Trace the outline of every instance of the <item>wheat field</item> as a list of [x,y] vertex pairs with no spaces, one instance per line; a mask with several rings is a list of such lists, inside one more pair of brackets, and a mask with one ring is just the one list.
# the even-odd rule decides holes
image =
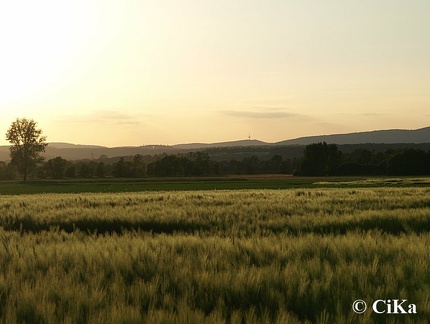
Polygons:
[[[427,322],[430,312],[430,188],[397,188],[254,190],[78,194],[46,194],[0,197],[0,317],[2,323],[300,323],[368,323]],[[369,310],[363,314],[354,313],[351,306],[356,299],[362,299],[369,303],[378,299],[404,299],[416,305],[416,314],[378,314]]]

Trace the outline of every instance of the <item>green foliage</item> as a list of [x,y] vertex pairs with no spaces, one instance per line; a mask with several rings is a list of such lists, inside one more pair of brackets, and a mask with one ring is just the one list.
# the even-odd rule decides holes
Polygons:
[[359,148],[349,153],[339,153],[335,144],[329,145],[325,143],[307,145],[303,157],[297,172],[298,175],[311,176],[337,175],[344,176],[383,175],[411,176],[430,175],[430,152],[426,152],[420,149],[410,148],[389,149],[384,152],[380,152],[376,153],[364,148]]
[[76,167],[74,165],[70,165],[65,171],[65,176],[69,178],[75,178],[76,174]]
[[156,177],[188,176],[201,176],[210,175],[215,173],[211,166],[209,157],[206,153],[200,152],[193,152],[185,155],[165,155],[148,165],[148,175]]
[[114,177],[129,178],[135,178],[144,177],[146,174],[146,165],[143,159],[142,155],[138,154],[133,157],[132,161],[125,161],[124,157],[121,157],[117,163],[114,163],[113,168],[112,174]]
[[102,178],[106,176],[106,166],[104,162],[100,162],[98,163],[97,164],[96,171],[96,175],[98,178]]
[[[425,322],[430,316],[428,297],[430,290],[429,188],[347,188],[343,189],[322,189],[156,192],[111,194],[52,194],[21,196],[3,196],[0,203],[0,318],[3,323],[26,322],[36,323],[81,322],[96,323],[255,323],[314,323]],[[360,316],[352,312],[351,305],[359,297],[369,302],[379,298],[406,298],[417,305],[418,313],[414,315],[376,315],[370,311]]]
[[299,166],[298,173],[299,175],[312,176],[328,176],[335,175],[339,164],[341,159],[341,152],[339,152],[335,144],[328,144],[324,142],[315,144],[307,145],[304,152],[304,156]]
[[[234,190],[243,189],[275,189],[312,188],[336,187],[345,188],[382,187],[405,187],[428,186],[430,182],[430,178],[423,177],[417,178],[408,177],[404,178],[393,178],[342,177],[332,177],[328,179],[324,177],[294,177],[286,175],[264,176],[257,175],[255,176],[215,177],[158,178],[138,179],[117,179],[113,178],[97,179],[70,179],[58,181],[46,180],[26,182],[6,181],[0,181],[0,195],[16,195],[46,193],[80,193],[84,192],[103,193],[158,191]],[[75,170],[70,166],[66,172],[66,177],[73,178]]]
[[421,150],[411,149],[405,149],[398,152],[387,160],[387,174],[392,175],[425,175],[430,174],[430,152],[428,153]]
[[60,179],[64,178],[68,164],[69,164],[68,161],[60,157],[56,157],[56,158],[48,160],[45,167],[47,172],[47,176],[56,179]]
[[18,171],[23,174],[24,181],[26,182],[29,171],[35,167],[40,162],[44,160],[39,153],[44,152],[46,145],[46,137],[41,135],[43,130],[37,128],[37,123],[31,119],[21,118],[23,119],[16,119],[11,125],[6,134],[6,138],[12,145],[10,148],[10,153],[13,164],[17,166]]
[[82,162],[78,164],[78,175],[82,178],[93,178],[96,168],[97,167],[95,162],[91,162],[85,163],[87,162]]
[[11,163],[7,164],[5,162],[1,161],[0,162],[0,179],[3,180],[8,180],[15,179],[17,172],[16,167],[12,164]]
[[218,169],[220,174],[292,174],[297,164],[297,159],[293,159],[295,160],[287,159],[285,161],[281,155],[276,155],[272,156],[269,160],[262,159],[255,155],[246,156],[239,160],[234,159],[227,161],[228,160],[221,161],[217,163]]

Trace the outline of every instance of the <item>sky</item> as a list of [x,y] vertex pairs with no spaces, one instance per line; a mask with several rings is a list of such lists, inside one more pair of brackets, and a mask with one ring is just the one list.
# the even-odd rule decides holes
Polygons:
[[[49,141],[112,146],[217,142],[250,138],[273,142],[304,136],[397,128],[414,129],[430,126],[430,0],[186,0],[69,0],[20,0],[12,1],[0,0],[0,134],[4,134],[15,118],[33,118]],[[0,136],[0,146],[6,144],[5,136]]]

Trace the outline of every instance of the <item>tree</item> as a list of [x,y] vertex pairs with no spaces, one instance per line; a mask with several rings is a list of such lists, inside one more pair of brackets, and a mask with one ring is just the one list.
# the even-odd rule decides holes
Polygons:
[[42,136],[42,130],[36,128],[37,124],[33,119],[17,118],[11,125],[6,134],[6,138],[12,145],[10,148],[10,154],[13,164],[17,166],[18,171],[23,174],[23,180],[26,182],[29,171],[39,163],[43,161],[43,159],[40,155],[41,152],[44,152],[47,145],[45,136]]
[[101,178],[105,177],[106,173],[106,166],[104,162],[100,162],[97,164],[96,171],[96,176],[100,178]]
[[319,143],[307,145],[304,152],[304,157],[299,167],[298,174],[306,176],[327,176],[334,175],[338,167],[339,163],[341,159],[341,154],[338,150],[336,144],[328,144],[325,142]]
[[128,160],[128,162],[124,161],[124,157],[121,157],[118,162],[113,165],[113,169],[112,173],[114,177],[131,177],[131,164]]
[[64,177],[68,163],[68,161],[60,157],[56,157],[56,158],[48,160],[46,167],[48,175],[55,179],[60,179]]
[[132,175],[133,173],[133,177],[144,177],[146,174],[146,166],[142,155],[138,154],[134,156],[132,161],[133,169],[132,167],[133,170]]
[[430,154],[422,150],[409,148],[403,150],[399,150],[397,153],[387,160],[387,173],[390,175],[428,175],[430,172]]
[[66,169],[65,174],[65,176],[69,178],[75,178],[76,176],[76,167],[75,165],[71,165]]
[[0,161],[0,179],[4,180],[7,179],[14,179],[16,176],[16,170],[15,166],[11,165],[10,163],[8,164],[2,161]]
[[96,167],[97,164],[94,162],[83,162],[79,164],[79,166],[78,173],[80,177],[85,178],[92,178],[94,175]]

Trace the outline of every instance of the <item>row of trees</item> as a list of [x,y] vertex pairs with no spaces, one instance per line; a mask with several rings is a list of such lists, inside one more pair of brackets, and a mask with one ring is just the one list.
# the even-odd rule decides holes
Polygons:
[[51,178],[60,179],[66,177],[79,177],[86,178],[112,176],[117,177],[131,177],[135,178],[149,176],[157,177],[180,176],[203,176],[223,174],[289,173],[306,176],[359,175],[430,175],[430,153],[422,150],[409,148],[375,153],[365,149],[359,149],[347,154],[341,152],[335,144],[319,143],[307,145],[302,160],[292,159],[283,160],[282,156],[274,155],[270,160],[261,160],[254,155],[245,158],[240,161],[233,159],[225,161],[216,162],[210,159],[208,153],[202,152],[194,152],[186,154],[170,155],[165,154],[157,157],[154,161],[147,163],[142,155],[136,155],[130,159],[123,157],[113,164],[106,164],[100,161],[71,162],[59,157],[54,158],[42,164],[43,159],[40,155],[47,145],[45,136],[42,136],[42,130],[37,128],[37,123],[30,119],[23,118],[14,120],[6,134],[6,138],[11,144],[10,148],[11,164],[0,163],[0,178],[14,178],[17,173],[21,173],[25,182],[31,170],[39,178]]
[[[163,154],[150,159],[146,156],[138,155],[131,157],[123,157],[111,164],[100,161],[85,161],[71,162],[58,157],[41,164],[36,170],[36,176],[40,178],[72,178],[76,177],[87,178],[110,176],[124,178],[156,177],[203,176],[230,174],[265,174],[284,173],[304,176],[367,175],[430,175],[430,153],[422,150],[409,148],[405,149],[388,150],[376,153],[365,149],[358,149],[348,153],[342,153],[335,144],[318,143],[306,146],[303,159],[283,159],[280,155],[275,155],[269,159],[262,159],[254,155],[238,160],[234,159],[216,162],[205,152],[194,152],[186,154],[172,155]],[[6,174],[13,172],[10,166],[0,163],[0,177],[4,178]]]
[[[247,157],[241,160],[232,159],[227,161],[217,162],[211,159],[207,153],[203,152],[193,152],[188,154],[170,155],[165,154],[154,157],[143,156],[138,154],[132,157],[121,157],[115,162],[109,164],[99,160],[85,161],[69,161],[59,157],[54,158],[40,163],[35,167],[31,169],[31,176],[35,178],[44,179],[49,178],[53,179],[74,178],[96,178],[111,177],[126,178],[159,177],[198,176],[209,176],[227,174],[257,174],[292,173],[298,161],[289,159],[285,160],[277,154],[268,160],[262,160],[256,156]],[[14,164],[10,163],[0,162],[0,179],[15,179],[18,175],[18,170]]]
[[430,175],[430,153],[419,149],[408,148],[395,150],[390,149],[383,152],[376,153],[365,149],[359,149],[347,154],[341,153],[335,144],[327,144],[326,142],[307,145],[304,152],[304,156],[297,168],[296,175],[311,176],[355,175]]
[[123,157],[111,165],[100,162],[89,161],[73,162],[57,157],[44,163],[40,154],[45,151],[46,144],[46,137],[42,135],[42,130],[37,128],[37,123],[31,119],[21,118],[12,123],[6,134],[6,138],[10,143],[11,164],[0,163],[0,178],[7,179],[12,179],[16,177],[17,173],[21,173],[25,182],[30,173],[39,178],[52,178],[57,179],[79,177],[86,178],[112,176],[117,177],[137,177],[152,176],[156,177],[175,176],[199,176],[235,173],[242,174],[265,173],[291,173],[296,163],[290,160],[284,161],[282,157],[278,155],[267,161],[262,161],[256,156],[247,157],[240,161],[233,159],[229,161],[217,162],[212,161],[207,153],[199,152],[194,152],[183,155],[163,155],[151,163],[145,164],[143,156],[135,155],[130,161]]
[[226,160],[218,162],[219,173],[222,174],[279,174],[277,173],[289,174],[293,173],[298,163],[298,159],[285,159],[281,156],[276,154],[269,159],[262,159],[255,155],[248,156],[240,160],[236,159]]

